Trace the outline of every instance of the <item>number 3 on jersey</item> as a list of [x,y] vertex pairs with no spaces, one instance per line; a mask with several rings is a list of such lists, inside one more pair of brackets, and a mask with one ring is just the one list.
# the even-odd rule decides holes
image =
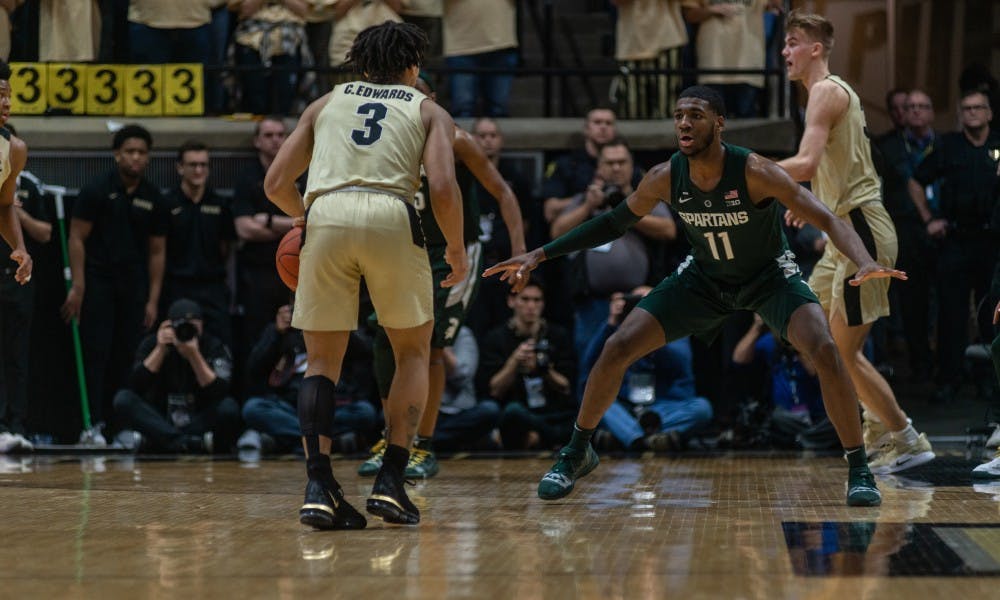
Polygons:
[[352,130],[351,137],[356,144],[362,146],[368,146],[373,144],[380,139],[382,132],[382,128],[378,123],[387,116],[387,108],[384,104],[378,103],[367,103],[358,107],[357,114],[366,117],[363,123],[364,129],[358,129]]

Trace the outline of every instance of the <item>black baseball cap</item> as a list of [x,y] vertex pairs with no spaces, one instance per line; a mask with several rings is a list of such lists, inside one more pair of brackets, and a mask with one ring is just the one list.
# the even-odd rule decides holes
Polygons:
[[184,319],[203,319],[203,314],[200,305],[194,301],[189,299],[182,298],[173,302],[169,308],[167,318],[172,321]]

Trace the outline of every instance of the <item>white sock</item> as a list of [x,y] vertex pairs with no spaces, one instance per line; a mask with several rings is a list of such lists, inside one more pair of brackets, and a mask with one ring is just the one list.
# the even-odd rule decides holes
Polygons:
[[918,440],[919,436],[918,432],[914,429],[912,425],[908,423],[906,427],[902,430],[897,432],[892,432],[891,435],[894,442],[901,443],[905,445],[912,445]]
[[867,421],[871,423],[881,423],[880,419],[872,412],[867,409],[864,409],[862,415],[863,421]]

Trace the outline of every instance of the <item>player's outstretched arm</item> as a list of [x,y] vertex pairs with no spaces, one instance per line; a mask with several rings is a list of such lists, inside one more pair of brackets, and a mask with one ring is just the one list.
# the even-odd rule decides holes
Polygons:
[[423,153],[423,163],[427,178],[432,210],[435,218],[446,240],[445,259],[453,271],[441,282],[441,287],[451,287],[464,279],[468,270],[468,259],[464,245],[463,220],[460,191],[455,179],[455,172],[453,143],[455,136],[455,128],[453,120],[445,110],[431,100],[427,99],[421,103],[421,116],[427,133]]
[[524,227],[518,199],[510,187],[471,134],[461,129],[456,128],[454,146],[455,154],[483,186],[497,201],[511,241],[511,255],[525,254]]
[[486,277],[500,273],[502,282],[514,277],[515,285],[543,261],[574,252],[597,247],[620,237],[643,217],[651,212],[659,201],[670,198],[670,163],[661,163],[649,171],[632,194],[612,210],[581,224],[544,246],[497,264],[485,270],[482,276]]
[[899,279],[907,279],[904,272],[882,266],[873,259],[852,227],[835,215],[809,191],[791,179],[783,169],[771,161],[753,153],[747,161],[746,174],[748,189],[755,203],[767,198],[774,198],[806,222],[827,233],[836,248],[858,265],[859,269],[850,283],[857,286],[871,278],[893,277]]
[[329,99],[330,94],[326,94],[309,105],[301,116],[294,130],[282,144],[274,160],[265,175],[264,190],[269,200],[281,209],[286,214],[294,218],[301,217],[306,213],[302,197],[294,183],[308,168],[312,153],[314,138],[314,126],[316,117]]

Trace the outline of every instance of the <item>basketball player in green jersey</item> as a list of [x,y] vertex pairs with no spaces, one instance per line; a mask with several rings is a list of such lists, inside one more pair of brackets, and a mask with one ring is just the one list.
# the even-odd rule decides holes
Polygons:
[[[299,521],[318,529],[358,529],[366,526],[365,518],[348,504],[332,472],[329,458],[335,400],[334,393],[351,331],[357,327],[360,283],[362,276],[396,356],[399,373],[388,393],[386,413],[388,447],[365,508],[389,523],[418,524],[420,512],[403,490],[405,465],[428,389],[428,356],[434,320],[430,265],[413,201],[423,164],[432,194],[432,207],[447,242],[443,257],[452,270],[439,284],[447,288],[465,279],[468,264],[462,235],[461,199],[456,186],[452,150],[454,124],[447,112],[412,87],[429,43],[424,32],[411,24],[387,22],[360,32],[347,57],[363,80],[343,83],[305,109],[296,128],[281,147],[265,177],[264,188],[270,200],[295,219],[306,215],[293,322],[304,334],[308,365],[298,396],[298,412],[306,455],[308,481]],[[309,176],[304,200],[294,181],[308,168]]]
[[[415,199],[428,249],[434,281],[434,314],[435,322],[430,353],[429,392],[405,474],[407,478],[429,478],[437,474],[439,466],[431,444],[445,387],[444,347],[452,346],[478,289],[478,273],[481,265],[480,212],[475,183],[475,179],[496,198],[511,241],[512,257],[525,252],[524,232],[518,199],[482,149],[472,134],[456,127],[453,147],[456,161],[456,175],[462,198],[465,243],[470,265],[467,279],[449,288],[442,288],[436,285],[450,270],[443,256],[446,245],[445,239],[431,209],[426,178]],[[392,354],[381,328],[377,328],[373,346],[375,375],[380,395],[384,399],[392,381],[394,366]],[[386,444],[382,438],[373,446],[371,456],[358,469],[359,475],[375,475],[380,468]],[[422,74],[416,83],[417,89],[436,102],[436,94]]]
[[817,299],[801,277],[781,228],[779,202],[822,230],[860,266],[851,285],[873,279],[906,275],[878,264],[868,254],[856,233],[772,162],[743,148],[721,143],[726,111],[721,96],[709,87],[697,86],[682,91],[673,114],[680,150],[667,162],[653,167],[626,201],[605,215],[581,225],[539,249],[488,268],[483,276],[501,272],[504,279],[519,279],[544,260],[606,243],[620,236],[664,199],[678,212],[692,252],[679,268],[648,293],[608,340],[589,376],[571,442],[560,451],[556,464],[540,481],[537,494],[543,499],[559,499],[573,490],[576,480],[593,470],[599,461],[589,441],[606,410],[614,400],[629,364],[668,342],[692,334],[711,340],[731,312],[748,309],[759,314],[771,329],[793,344],[816,367],[828,416],[838,432],[849,465],[847,505],[874,506],[882,501],[867,463],[854,390]]
[[[786,61],[790,80],[803,82],[808,92],[804,131],[797,155],[778,162],[797,182],[811,180],[811,190],[832,212],[855,230],[864,242],[867,250],[882,265],[893,267],[897,256],[897,241],[895,228],[882,202],[880,181],[873,165],[865,119],[858,96],[846,82],[830,73],[828,59],[834,42],[832,24],[822,16],[794,11],[787,18],[785,45],[782,54]],[[808,280],[828,316],[833,337],[865,410],[864,439],[874,473],[891,473],[924,464],[936,457],[926,436],[917,433],[900,407],[889,384],[862,353],[870,329],[876,320],[889,314],[888,279],[872,280],[860,286],[852,286],[846,283],[856,271],[856,265],[837,243],[828,244]]]
[[[32,270],[32,260],[25,247],[21,226],[16,212],[15,197],[18,175],[24,167],[27,157],[27,146],[21,139],[14,136],[5,128],[0,127],[0,235],[13,250],[8,258],[18,263],[14,276],[16,281],[22,285],[30,281]],[[11,74],[10,66],[4,61],[0,59],[0,123],[6,123],[10,115],[12,90],[9,81]]]

